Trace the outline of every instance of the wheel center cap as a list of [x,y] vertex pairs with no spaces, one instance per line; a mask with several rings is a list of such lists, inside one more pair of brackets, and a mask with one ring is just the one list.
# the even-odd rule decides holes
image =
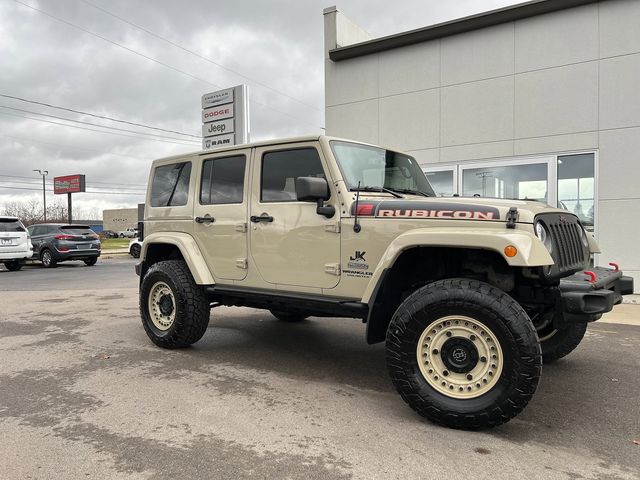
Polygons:
[[467,373],[474,369],[479,360],[478,351],[473,342],[466,338],[462,337],[453,337],[446,341],[442,347],[442,360],[448,369],[457,373]]
[[162,295],[158,303],[158,304],[160,311],[163,315],[170,316],[174,309],[173,302],[171,296],[167,295]]

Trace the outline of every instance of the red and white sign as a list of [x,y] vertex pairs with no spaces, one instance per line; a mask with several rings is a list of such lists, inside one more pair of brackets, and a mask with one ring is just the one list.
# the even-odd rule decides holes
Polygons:
[[208,123],[214,121],[230,118],[234,117],[234,104],[229,104],[221,106],[207,109],[202,111],[202,123]]
[[58,177],[54,177],[54,194],[61,194],[72,193],[85,192],[85,175],[78,174],[76,175],[71,175]]

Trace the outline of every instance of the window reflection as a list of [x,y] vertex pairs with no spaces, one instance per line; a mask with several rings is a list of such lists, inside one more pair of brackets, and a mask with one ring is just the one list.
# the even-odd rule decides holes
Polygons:
[[546,163],[531,164],[472,168],[463,170],[463,196],[474,196],[536,200],[544,202],[548,202],[548,188],[547,167]]
[[425,171],[426,176],[437,196],[453,196],[454,192],[454,187],[453,183],[454,179],[454,175],[453,170],[446,170],[444,171],[437,171],[433,172]]
[[595,170],[594,163],[594,153],[587,154],[567,155],[558,156],[558,206],[567,210],[573,213],[578,217],[588,230],[593,231],[594,221],[594,199],[595,189],[594,174]]

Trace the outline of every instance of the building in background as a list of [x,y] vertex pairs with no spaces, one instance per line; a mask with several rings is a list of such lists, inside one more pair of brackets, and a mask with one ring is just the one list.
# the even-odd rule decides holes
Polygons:
[[138,224],[138,208],[128,208],[124,209],[119,209],[103,210],[103,226],[104,230],[120,231],[125,230],[128,228],[137,228]]
[[537,199],[572,210],[595,235],[604,252],[595,259],[601,266],[615,260],[640,284],[639,214],[640,204],[640,0],[538,0],[374,40],[334,7],[325,9],[325,90],[327,134],[394,147],[411,153],[422,164],[436,191],[443,195],[482,196]]

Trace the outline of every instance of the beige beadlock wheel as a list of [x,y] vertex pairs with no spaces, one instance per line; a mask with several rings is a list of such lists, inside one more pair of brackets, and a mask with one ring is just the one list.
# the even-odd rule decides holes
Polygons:
[[503,353],[496,336],[481,321],[465,316],[445,316],[431,323],[422,333],[417,344],[417,357],[420,370],[426,381],[438,392],[449,397],[460,399],[468,399],[477,397],[490,391],[499,379],[503,368]]
[[148,307],[149,315],[155,327],[161,331],[166,331],[171,327],[175,319],[176,309],[175,297],[170,287],[164,282],[157,282],[152,288],[148,297]]

